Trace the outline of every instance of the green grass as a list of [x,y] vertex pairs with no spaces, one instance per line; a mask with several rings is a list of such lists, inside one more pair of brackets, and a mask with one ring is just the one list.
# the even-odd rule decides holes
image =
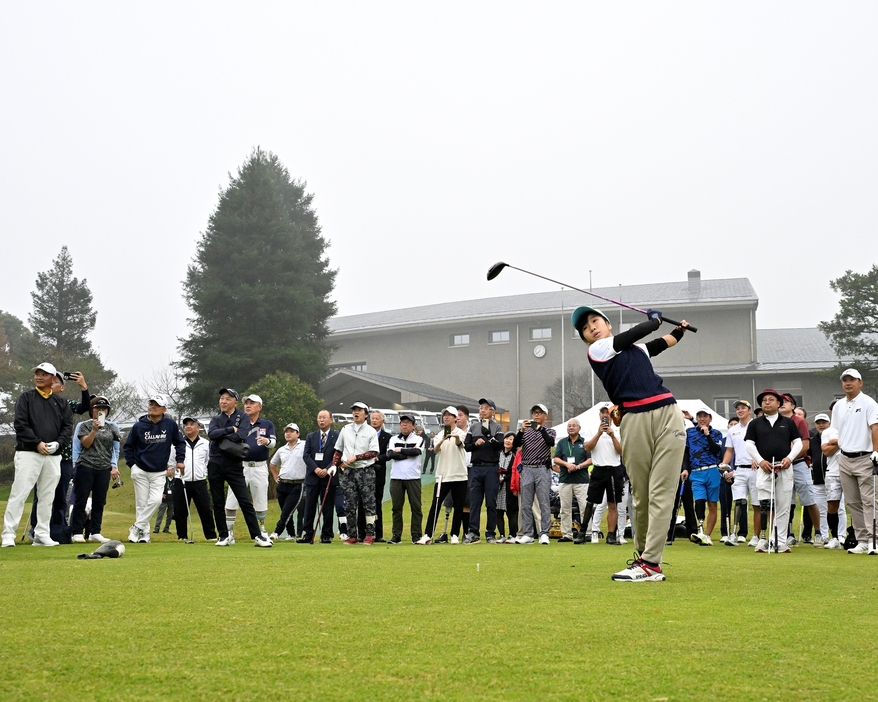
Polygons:
[[[238,544],[225,550],[203,542],[188,546],[161,534],[150,545],[131,545],[120,560],[77,561],[82,545],[45,549],[20,546],[0,552],[0,644],[4,653],[0,674],[0,700],[98,700],[447,699],[795,700],[874,699],[878,560],[802,546],[789,555],[755,554],[749,548],[702,548],[680,541],[665,551],[667,582],[623,585],[608,578],[631,554],[625,546],[553,544],[549,547],[477,544],[469,546],[365,546],[278,544],[270,550],[254,548],[242,532]],[[131,522],[125,483],[108,518],[105,533],[120,538]]]

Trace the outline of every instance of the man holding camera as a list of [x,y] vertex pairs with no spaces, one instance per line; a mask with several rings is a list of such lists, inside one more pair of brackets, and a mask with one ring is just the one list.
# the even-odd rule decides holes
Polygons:
[[14,547],[16,533],[28,493],[36,485],[39,502],[33,546],[57,546],[58,542],[51,538],[49,527],[54,493],[60,477],[61,452],[72,442],[73,415],[69,402],[53,393],[52,387],[57,371],[51,363],[44,362],[34,368],[34,389],[23,392],[16,402],[14,413],[14,427],[16,438],[14,459],[15,475],[6,509],[2,534],[2,547]]
[[522,535],[515,540],[519,544],[529,544],[534,542],[533,534],[534,526],[533,504],[535,496],[539,505],[540,516],[539,543],[544,546],[549,544],[549,530],[551,522],[550,493],[552,480],[551,471],[551,450],[555,444],[556,432],[544,426],[547,415],[547,407],[542,404],[535,404],[531,409],[531,420],[525,420],[513,441],[513,450],[521,446],[521,469],[520,492],[522,520]]
[[[585,442],[584,449],[590,453],[593,465],[588,486],[588,500],[585,506],[580,505],[581,515],[581,531],[574,543],[585,543],[595,506],[602,504],[605,494],[607,501],[607,545],[617,545],[618,505],[623,499],[624,477],[621,459],[622,448],[610,419],[609,405],[599,409],[600,420],[598,430],[592,438]],[[599,539],[596,532],[591,533],[590,543],[598,543]]]

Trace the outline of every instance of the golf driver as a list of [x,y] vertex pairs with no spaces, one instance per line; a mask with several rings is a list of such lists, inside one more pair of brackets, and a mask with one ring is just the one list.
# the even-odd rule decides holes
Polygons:
[[434,520],[432,528],[430,533],[431,541],[434,535],[435,535],[435,531],[438,520],[439,500],[441,488],[442,480],[442,476],[437,474],[436,479],[436,498],[434,510]]
[[[498,262],[491,266],[487,274],[487,280],[490,281],[497,277],[504,268],[511,268],[519,271],[542,279],[603,300],[630,310],[646,315],[648,311],[601,295],[590,291],[584,290],[579,288],[503,262]],[[662,316],[661,321],[665,322],[674,326],[680,326],[681,323]],[[696,333],[698,328],[689,325],[686,330]]]
[[320,507],[313,526],[311,542],[313,544],[319,527],[321,518],[322,518],[325,504],[331,484],[333,476],[329,476],[324,494],[320,504]]

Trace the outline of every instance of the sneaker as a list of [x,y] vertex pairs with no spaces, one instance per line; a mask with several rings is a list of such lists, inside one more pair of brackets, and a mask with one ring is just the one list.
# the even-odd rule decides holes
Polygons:
[[540,537],[539,541],[540,545],[549,545],[550,541],[549,536],[546,534],[542,534]]
[[150,535],[148,531],[145,532],[141,531],[139,536],[138,543],[150,543],[151,539]]
[[347,541],[349,537],[348,537],[347,533],[343,532],[339,532],[339,537],[340,541],[345,542]]
[[453,545],[456,545],[460,543],[458,536],[456,534],[451,537],[451,541],[449,542]]
[[[334,540],[330,537],[321,537],[320,539],[320,543],[323,544],[331,544]],[[308,542],[311,543],[313,542]]]
[[747,543],[747,540],[745,536],[738,536],[737,539],[737,543],[739,544],[743,544]]
[[840,542],[837,538],[833,537],[822,547],[825,549],[835,550],[839,550],[843,547]]
[[396,545],[401,543],[401,537],[394,536],[386,542],[390,545]]
[[688,536],[690,541],[701,546],[702,540],[701,538],[703,533],[700,531],[696,533],[692,533]]
[[558,539],[558,543],[572,543],[573,541],[573,537],[563,536],[562,537]]
[[425,534],[421,537],[421,539],[416,542],[419,545],[428,545],[431,541],[431,537]]
[[713,544],[712,540],[710,536],[706,534],[702,534],[700,535],[701,539],[701,544],[699,545],[706,546],[712,546]]
[[137,543],[140,537],[140,530],[136,526],[132,525],[129,530],[128,541],[132,543]]
[[506,543],[506,539],[505,535],[501,535],[496,539],[495,543],[501,544]]
[[747,547],[755,547],[759,544],[760,540],[757,535],[755,535],[751,537],[751,538],[747,545],[749,546]]
[[787,537],[786,546],[789,547],[793,547],[797,545],[797,541],[795,537],[791,535]]
[[254,539],[254,543],[256,547],[269,548],[273,545],[271,540],[267,536],[260,532]]
[[88,538],[88,542],[105,543],[110,540],[99,533],[95,534],[91,534]]
[[606,539],[606,545],[619,545],[617,539],[616,534],[612,532],[608,532]]
[[444,533],[437,538],[434,543],[439,544],[445,544],[449,543],[449,539],[447,534]]
[[599,543],[599,533],[596,531],[592,531],[591,534],[591,544],[595,544]]
[[220,538],[217,540],[215,545],[219,547],[225,547],[229,546],[231,542],[230,541],[229,536],[228,536],[224,538]]
[[59,542],[51,539],[52,538],[45,539],[35,536],[32,543],[32,546],[49,547],[54,547],[59,545]]
[[824,546],[826,542],[822,534],[817,534],[814,538],[813,545],[816,549]]
[[4,534],[2,537],[2,548],[15,547],[15,539],[14,535],[10,535]]
[[704,546],[712,546],[713,544],[710,536],[700,531],[698,533],[690,535],[690,541],[699,545]]
[[375,539],[374,535],[366,535],[362,543],[366,546],[370,546],[374,544],[375,543]]
[[524,535],[515,540],[517,544],[534,544],[534,538],[528,535]]
[[863,542],[859,542],[855,548],[847,549],[847,553],[857,555],[864,554],[868,554],[870,550],[868,544]]
[[757,544],[755,548],[755,552],[760,553],[767,553],[769,550],[769,542],[764,539],[760,539]]
[[496,538],[493,536],[487,536],[485,540],[487,544],[494,544],[498,543]]
[[803,536],[802,541],[803,544],[807,545],[811,545],[813,544],[812,540],[810,536]]
[[613,574],[611,579],[615,581],[628,582],[666,581],[660,566],[650,566],[638,557],[628,562],[628,567],[618,572]]
[[729,537],[727,536],[722,536],[720,540],[721,543],[724,544],[728,544]]
[[[278,535],[276,532],[272,532],[268,537],[271,541],[275,541],[278,539]],[[304,540],[304,536],[303,535],[302,540]]]
[[622,535],[617,534],[617,545],[623,545],[627,544],[627,539]]
[[517,542],[517,537],[511,536],[511,535],[506,538],[505,544],[516,544]]
[[349,537],[343,541],[343,544],[348,545],[354,545],[359,543],[358,539],[355,537]]
[[474,533],[470,533],[465,536],[463,543],[466,544],[479,543],[480,539],[479,535]]
[[159,533],[159,529],[157,526],[153,531],[153,533],[157,534]]
[[574,537],[573,542],[576,546],[577,545],[585,544],[589,542],[585,534],[583,533],[579,533]]
[[228,537],[229,541],[229,545],[233,545],[236,543],[234,535],[231,531]]
[[739,544],[738,540],[733,536],[730,536],[725,543],[726,546],[735,547],[737,547]]
[[85,537],[81,534],[75,534],[71,536],[71,543],[85,543],[86,541]]

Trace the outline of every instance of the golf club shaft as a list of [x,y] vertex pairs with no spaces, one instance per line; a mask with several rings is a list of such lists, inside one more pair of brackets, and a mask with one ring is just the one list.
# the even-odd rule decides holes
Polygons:
[[[571,289],[601,299],[605,301],[642,314],[647,314],[646,310],[639,308],[605,296],[570,285],[524,269],[519,268],[510,264],[505,264],[509,267],[519,271]],[[674,326],[680,326],[680,322],[664,317],[660,320]],[[697,328],[692,326],[688,326],[686,331],[697,332]]]
[[435,535],[435,530],[438,519],[439,501],[441,490],[442,476],[437,474],[436,491],[436,497],[434,511],[434,520],[432,529],[430,535],[431,541]]
[[331,484],[333,476],[328,476],[327,486],[320,504],[320,507],[313,527],[311,543],[313,544],[322,517],[325,504]]

